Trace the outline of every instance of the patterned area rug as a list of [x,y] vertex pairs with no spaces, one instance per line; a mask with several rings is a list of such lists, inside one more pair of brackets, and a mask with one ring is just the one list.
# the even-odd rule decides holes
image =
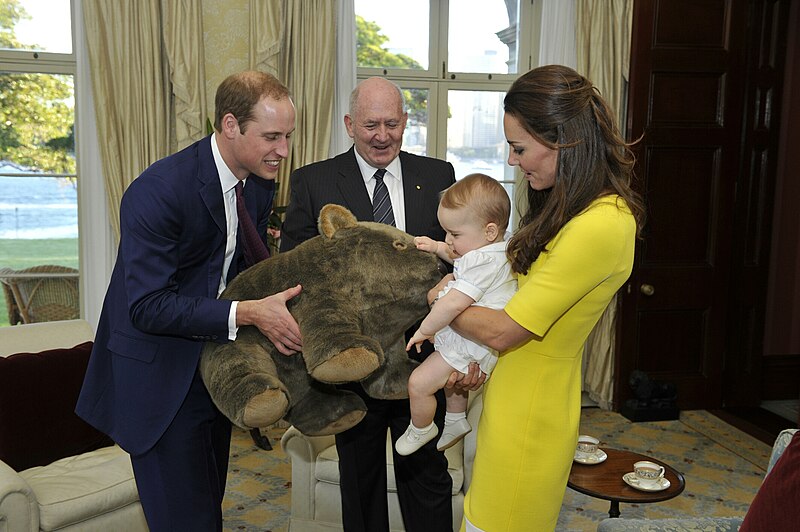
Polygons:
[[225,531],[270,532],[284,532],[288,530],[290,513],[291,463],[280,447],[280,438],[286,428],[272,428],[263,432],[269,439],[273,447],[269,452],[256,447],[249,433],[234,426],[232,437],[230,458],[225,497],[223,501],[223,518]]
[[[607,446],[646,454],[664,461],[682,473],[686,480],[686,488],[681,495],[669,501],[641,505],[620,503],[621,518],[656,518],[686,516],[744,516],[764,476],[771,448],[705,411],[682,411],[679,420],[671,421],[632,423],[619,414],[594,408],[583,408],[580,433],[592,435],[601,440],[600,447]],[[266,432],[273,446],[273,451],[264,451],[254,446],[248,432],[234,429],[226,496],[223,506],[225,531],[284,532],[288,530],[291,486],[291,464],[280,448],[280,438],[284,429],[274,428]],[[558,531],[594,531],[600,521],[608,516],[609,503],[567,489],[557,527]]]
[[[762,481],[769,458],[771,447],[733,427],[705,411],[686,411],[681,413],[679,420],[669,421],[632,423],[618,413],[593,408],[582,410],[581,433],[592,435],[601,440],[600,447],[607,446],[653,456],[669,464],[685,476],[686,486],[682,494],[672,500],[650,504],[620,504],[621,518],[661,518],[685,516],[743,516]],[[557,526],[558,531],[594,531],[601,520],[608,517],[609,503],[575,492],[568,487]]]

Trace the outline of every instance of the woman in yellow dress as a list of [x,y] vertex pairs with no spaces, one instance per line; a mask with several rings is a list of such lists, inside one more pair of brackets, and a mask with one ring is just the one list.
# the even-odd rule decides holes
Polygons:
[[634,157],[618,130],[613,114],[591,82],[568,67],[551,65],[534,69],[516,80],[505,97],[504,131],[510,148],[509,165],[519,167],[528,183],[528,210],[508,246],[508,256],[518,277],[519,290],[503,310],[470,307],[452,323],[457,331],[502,353],[491,378],[486,383],[472,481],[465,499],[465,523],[461,530],[495,532],[541,532],[555,529],[576,445],[580,419],[581,363],[584,341],[619,288],[630,275],[634,254],[634,241],[644,219],[642,200],[630,187]]

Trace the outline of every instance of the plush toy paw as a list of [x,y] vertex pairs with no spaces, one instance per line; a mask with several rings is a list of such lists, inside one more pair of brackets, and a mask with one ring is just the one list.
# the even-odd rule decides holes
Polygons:
[[379,368],[382,358],[375,352],[366,348],[356,347],[350,349],[346,349],[330,359],[321,363],[314,367],[309,369],[310,375],[315,379],[327,383],[335,384],[362,380]]
[[282,390],[273,388],[256,395],[250,399],[244,409],[242,423],[247,428],[258,428],[267,427],[277,422],[285,415],[289,408],[289,400],[286,394]]
[[[366,414],[367,408],[361,397],[350,391],[336,389],[333,385],[313,384],[293,405],[284,419],[293,425],[302,433],[311,436],[333,435],[353,427],[362,420]],[[322,409],[324,409],[324,415],[320,415]]]

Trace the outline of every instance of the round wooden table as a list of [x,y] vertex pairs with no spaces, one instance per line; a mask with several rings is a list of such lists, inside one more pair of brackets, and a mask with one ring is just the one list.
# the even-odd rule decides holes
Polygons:
[[[609,448],[601,448],[608,456],[606,460],[600,464],[590,465],[573,462],[568,481],[568,487],[592,497],[610,501],[609,516],[613,518],[620,517],[619,502],[634,503],[650,503],[668,500],[680,494],[685,489],[685,480],[682,474],[664,462],[648,456],[628,451]],[[643,460],[649,460],[665,467],[665,478],[670,481],[670,485],[666,490],[655,492],[647,492],[636,489],[625,483],[622,477],[627,473],[632,472],[634,463]]]

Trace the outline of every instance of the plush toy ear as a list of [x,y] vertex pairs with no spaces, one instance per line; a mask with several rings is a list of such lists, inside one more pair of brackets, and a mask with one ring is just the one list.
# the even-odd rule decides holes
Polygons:
[[325,236],[330,239],[336,231],[343,228],[352,227],[357,226],[357,219],[347,208],[334,204],[327,204],[321,209],[318,224],[320,234]]

